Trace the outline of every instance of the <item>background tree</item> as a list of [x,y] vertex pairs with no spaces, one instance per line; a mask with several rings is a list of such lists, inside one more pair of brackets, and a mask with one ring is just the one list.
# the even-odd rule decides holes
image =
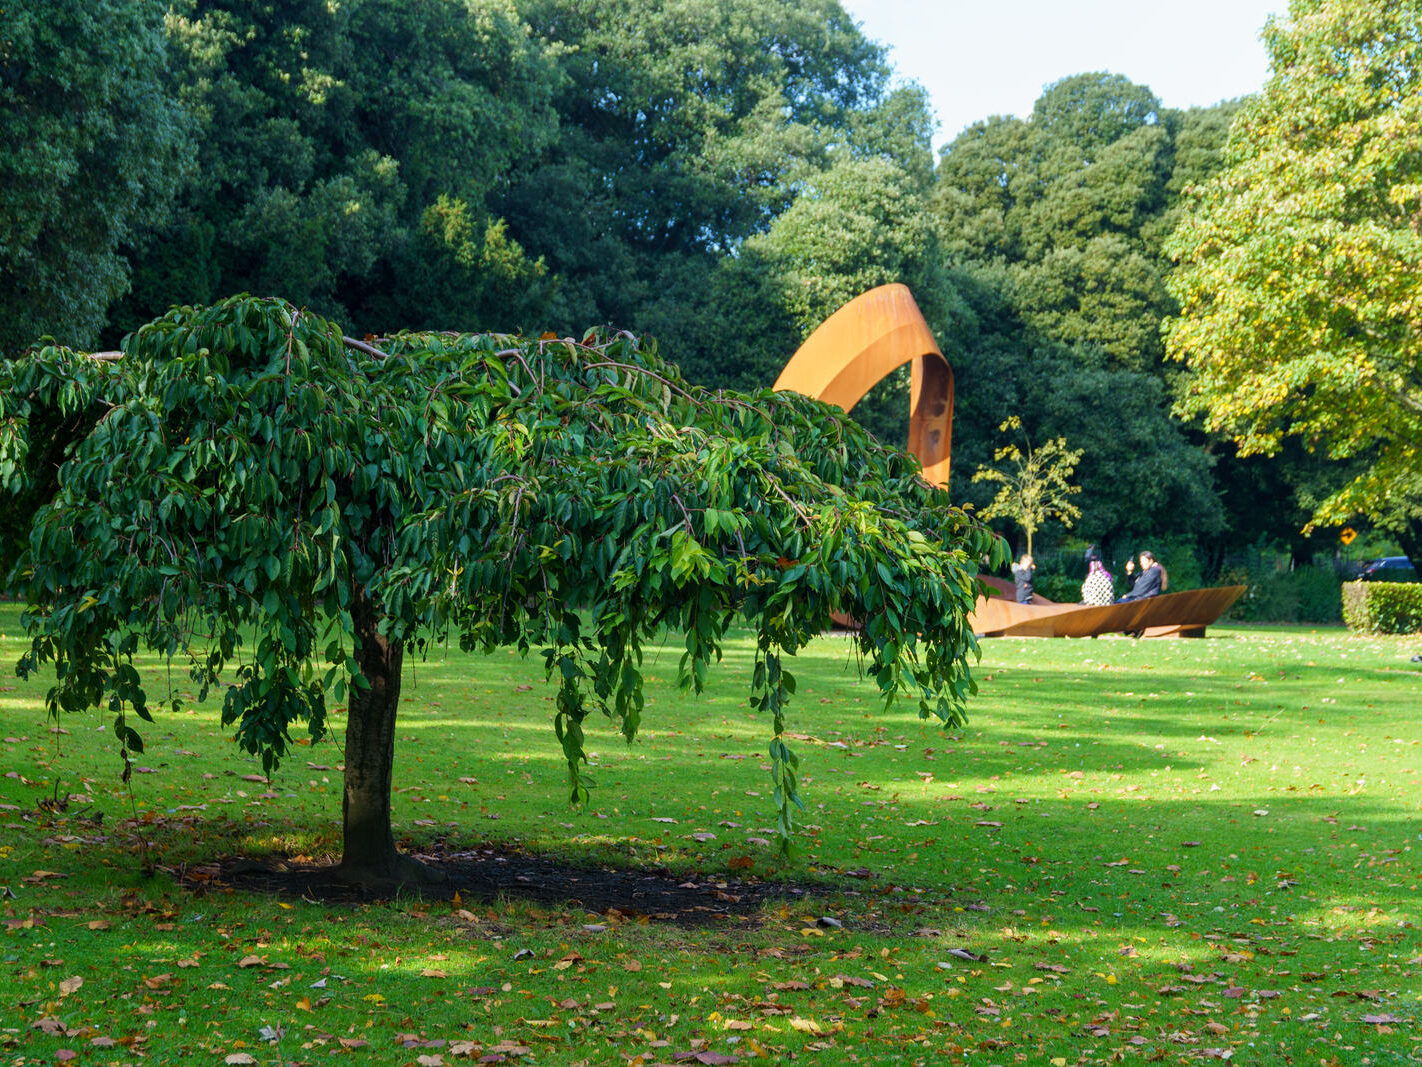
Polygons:
[[1415,0],[1392,4],[1363,0],[1294,0],[1287,20],[1272,20],[1264,33],[1273,71],[1263,93],[1243,109],[1230,132],[1227,169],[1205,185],[1168,246],[1183,266],[1171,284],[1182,311],[1168,326],[1169,352],[1190,368],[1178,409],[1237,439],[1243,453],[1276,453],[1286,435],[1334,459],[1364,459],[1352,479],[1318,503],[1312,521],[1337,523],[1359,512],[1392,524],[1408,556],[1422,564],[1417,441],[1422,439],[1422,238],[1415,223],[1422,209],[1422,8]]
[[640,330],[648,307],[694,299],[717,261],[750,235],[762,231],[793,199],[793,184],[805,167],[822,167],[830,144],[845,139],[850,115],[880,103],[889,76],[881,48],[867,41],[835,0],[677,0],[521,0],[520,11],[535,33],[557,50],[564,79],[555,101],[563,128],[540,162],[520,172],[500,203],[517,237],[545,254],[562,281],[557,322],[560,329],[590,322],[613,322]]
[[384,330],[391,323],[454,329],[541,327],[552,291],[546,271],[518,242],[493,210],[492,199],[517,164],[536,155],[555,135],[558,119],[550,104],[559,74],[544,43],[534,40],[509,0],[356,0],[338,5],[312,0],[256,5],[235,0],[178,0],[168,21],[175,81],[198,124],[194,169],[171,220],[144,239],[131,297],[115,310],[109,343],[174,304],[204,303],[234,292],[280,293],[323,314],[338,315],[359,332]]
[[74,346],[94,343],[108,307],[128,286],[130,267],[120,249],[146,229],[161,222],[184,171],[186,120],[166,77],[167,51],[160,6],[113,0],[76,4],[58,0],[14,0],[0,14],[0,184],[0,352],[14,352],[46,333]]
[[[389,807],[402,662],[407,649],[456,635],[463,647],[541,649],[558,690],[553,719],[575,801],[586,795],[584,720],[597,707],[631,740],[642,716],[641,650],[668,630],[685,635],[682,680],[698,690],[730,624],[740,618],[757,633],[751,704],[770,718],[774,802],[787,840],[797,795],[797,760],[785,741],[786,708],[796,684],[785,662],[843,611],[863,621],[857,648],[886,699],[905,694],[925,717],[961,722],[975,640],[966,625],[979,560],[1002,561],[1005,546],[920,478],[913,457],[883,446],[833,409],[793,394],[713,394],[691,386],[631,334],[539,343],[489,335],[405,334],[380,341],[385,354],[346,339],[334,325],[282,302],[242,297],[205,309],[180,309],[129,336],[121,360],[101,361],[54,347],[0,365],[0,483],[8,493],[53,484],[53,498],[28,514],[22,548],[7,584],[27,600],[30,646],[19,667],[28,676],[53,663],[50,714],[107,706],[126,760],[152,710],[132,658],[143,647],[186,662],[204,697],[235,664],[221,712],[242,747],[274,771],[300,725],[315,739],[328,731],[332,700],[347,698],[342,873],[354,881],[415,881],[426,872],[395,850]],[[64,424],[68,458],[57,475],[30,430]]]
[[[1116,75],[1091,72],[1048,86],[1027,119],[993,117],[968,129],[947,147],[939,164],[934,198],[956,303],[942,342],[957,377],[954,497],[984,507],[990,502],[985,483],[969,481],[971,472],[991,463],[992,440],[1005,412],[1014,412],[1040,437],[1064,436],[1082,450],[1079,530],[1104,546],[1148,535],[1227,545],[1208,441],[1173,419],[1159,323],[1175,306],[1163,283],[1169,264],[1161,245],[1178,215],[1179,189],[1218,170],[1233,104],[1181,112],[1163,108],[1150,90]],[[1235,539],[1254,540],[1258,526],[1232,530]]]
[[[994,457],[996,462],[1008,461],[1008,470],[983,466],[974,475],[974,481],[996,482],[1001,486],[995,498],[982,512],[983,519],[1007,518],[1021,526],[1026,536],[1026,552],[1032,555],[1034,534],[1047,521],[1055,519],[1070,527],[1081,512],[1069,498],[1081,491],[1069,481],[1083,451],[1068,449],[1064,438],[1053,438],[1035,450],[1024,434],[1025,451],[1012,441],[996,450]],[[1001,432],[1022,431],[1021,420],[1015,415],[1000,424]]]

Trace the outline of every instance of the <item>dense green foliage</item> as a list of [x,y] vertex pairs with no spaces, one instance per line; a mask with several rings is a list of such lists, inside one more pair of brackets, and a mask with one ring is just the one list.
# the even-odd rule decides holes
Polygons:
[[1248,588],[1246,592],[1231,608],[1227,617],[1232,620],[1251,622],[1336,624],[1342,621],[1342,580],[1332,566],[1303,566],[1285,570],[1264,563],[1252,552],[1244,563],[1227,567],[1219,574],[1219,585],[1243,584]]
[[228,0],[179,0],[169,19],[174,78],[198,129],[193,173],[173,214],[142,243],[131,296],[114,314],[119,329],[131,329],[175,303],[204,302],[238,291],[280,294],[316,311],[348,320],[359,331],[388,329],[394,324],[460,329],[534,325],[542,314],[550,284],[542,264],[528,256],[489,209],[489,196],[512,168],[550,142],[558,125],[551,101],[558,74],[546,44],[533,40],[509,0],[418,3],[407,0],[363,0],[335,5],[313,0],[256,5]]
[[[909,284],[957,374],[954,499],[985,507],[991,494],[970,475],[991,460],[995,426],[1017,415],[1036,441],[1064,437],[1081,450],[1078,532],[1116,557],[1141,540],[1176,542],[1196,553],[1210,575],[1252,546],[1279,545],[1302,564],[1326,547],[1353,507],[1418,553],[1422,493],[1406,446],[1416,435],[1408,347],[1415,301],[1409,176],[1417,166],[1412,9],[1356,0],[1323,11],[1311,0],[1269,32],[1276,77],[1259,102],[1175,111],[1144,85],[1104,71],[1073,75],[1047,87],[1028,116],[990,118],[963,131],[933,164],[933,117],[921,88],[891,84],[887,56],[833,0],[277,0],[176,0],[161,26],[155,6],[16,0],[0,36],[0,120],[12,144],[0,213],[0,349],[13,352],[47,331],[65,343],[110,346],[175,303],[208,303],[235,291],[280,295],[363,336],[401,327],[578,335],[596,323],[667,340],[689,380],[714,388],[763,389],[810,330],[851,295],[886,281]],[[1324,406],[1378,411],[1341,431],[1303,421],[1281,444],[1266,423],[1293,417],[1290,405],[1261,403],[1257,435],[1238,445],[1226,420],[1186,426],[1170,413],[1182,372],[1166,360],[1161,327],[1185,303],[1187,321],[1232,323],[1263,345],[1277,311],[1295,325],[1278,338],[1291,374],[1305,374],[1305,322],[1316,322],[1323,360],[1373,360],[1346,404],[1347,373],[1323,383]],[[1244,303],[1205,307],[1202,294],[1224,278],[1210,240],[1218,224],[1252,227],[1250,203],[1264,212],[1236,279]],[[1288,286],[1310,275],[1313,257],[1292,259],[1294,224],[1311,210],[1309,173],[1347,176],[1319,205],[1314,246],[1338,259],[1318,285]],[[903,441],[906,371],[866,396],[854,416],[886,441]],[[1175,349],[1250,353],[1223,328],[1196,342],[1174,326]],[[1165,243],[1172,231],[1188,274],[1175,284]],[[1345,78],[1327,73],[1333,46],[1352,59]],[[1348,314],[1382,340],[1364,345]],[[1309,114],[1298,131],[1275,117]],[[1181,410],[1203,414],[1203,392]],[[1247,454],[1266,439],[1275,455]],[[1360,165],[1340,163],[1356,143]]]
[[1294,0],[1289,19],[1271,23],[1266,39],[1274,72],[1263,93],[1244,108],[1231,130],[1226,166],[1189,205],[1168,248],[1182,265],[1171,286],[1183,307],[1168,329],[1171,354],[1189,366],[1179,410],[1236,439],[1244,452],[1274,453],[1287,435],[1331,459],[1361,461],[1343,467],[1344,479],[1316,503],[1313,521],[1339,523],[1360,512],[1400,532],[1410,555],[1422,551],[1422,474],[1416,444],[1422,436],[1422,286],[1417,268],[1422,252],[1417,220],[1422,198],[1422,6],[1413,2]]
[[[857,647],[886,700],[906,695],[922,716],[961,722],[976,642],[966,626],[979,560],[1002,561],[1005,546],[920,478],[914,459],[878,443],[836,410],[794,394],[711,393],[688,384],[632,334],[533,342],[503,335],[403,334],[382,340],[383,355],[348,344],[334,324],[279,301],[241,297],[207,309],[180,308],[129,336],[121,360],[103,361],[52,347],[0,365],[0,486],[15,493],[53,485],[22,524],[23,542],[7,586],[27,602],[31,643],[21,674],[55,667],[50,714],[107,705],[126,751],[142,750],[136,723],[152,713],[131,661],[141,647],[184,662],[202,698],[232,668],[222,719],[269,771],[287,754],[295,727],[323,737],[332,700],[351,699],[346,737],[347,863],[351,864],[357,807],[383,804],[387,844],[390,777],[403,650],[455,637],[463,647],[541,649],[559,689],[553,724],[565,756],[574,800],[585,798],[583,719],[597,707],[631,740],[642,718],[642,648],[667,626],[686,635],[681,676],[699,691],[733,620],[758,630],[751,703],[769,718],[776,807],[788,838],[797,779],[784,716],[796,683],[786,661],[841,613],[862,620]],[[65,420],[69,448],[55,484],[29,429]]]
[[947,146],[938,169],[935,201],[958,295],[965,305],[946,348],[958,376],[959,403],[955,416],[955,497],[986,505],[988,496],[968,482],[972,472],[990,463],[994,429],[1006,415],[1017,415],[1035,439],[1065,438],[1082,450],[1079,531],[1111,549],[1141,535],[1204,538],[1223,532],[1224,522],[1207,455],[1169,418],[1158,326],[1172,305],[1165,289],[1161,245],[1180,187],[1210,171],[1224,139],[1229,107],[1180,113],[1163,108],[1148,89],[1104,72],[1068,78],[1047,88],[1028,119],[994,118],[972,126]]
[[71,345],[93,345],[111,303],[125,290],[128,270],[119,249],[164,220],[165,210],[184,173],[185,120],[169,87],[168,52],[158,5],[120,0],[99,0],[78,4],[63,0],[21,0],[0,10],[0,159],[0,354],[48,333]]
[[1422,584],[1413,583],[1366,582],[1349,582],[1342,586],[1342,611],[1344,620],[1351,630],[1361,633],[1400,634],[1422,633]]

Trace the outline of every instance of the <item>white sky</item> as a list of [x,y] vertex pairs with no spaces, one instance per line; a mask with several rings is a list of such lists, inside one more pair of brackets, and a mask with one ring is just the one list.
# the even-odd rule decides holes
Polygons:
[[929,92],[940,124],[934,146],[941,148],[971,123],[997,114],[1027,117],[1044,86],[1068,75],[1096,71],[1120,74],[1149,87],[1167,108],[1207,105],[1260,90],[1269,70],[1260,34],[1268,15],[1287,16],[1287,0],[1196,0],[1190,5],[1138,0],[840,0],[868,38],[889,46],[889,57],[901,79],[917,81]]

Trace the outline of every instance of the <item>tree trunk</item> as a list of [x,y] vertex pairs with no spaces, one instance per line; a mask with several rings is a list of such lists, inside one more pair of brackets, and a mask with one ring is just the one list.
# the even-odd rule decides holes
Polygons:
[[1395,531],[1395,535],[1404,554],[1408,557],[1419,576],[1422,576],[1422,521],[1415,520],[1400,527]]
[[350,687],[346,736],[343,809],[343,859],[338,869],[346,880],[360,884],[391,887],[408,883],[427,883],[438,879],[436,872],[395,848],[391,823],[391,803],[396,719],[401,687],[403,645],[378,633],[380,615],[363,590],[356,590],[352,605],[355,640],[354,657],[369,688]]

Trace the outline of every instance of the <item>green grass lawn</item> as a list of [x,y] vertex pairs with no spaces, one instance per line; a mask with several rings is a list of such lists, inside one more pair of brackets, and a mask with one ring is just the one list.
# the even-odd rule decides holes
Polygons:
[[[793,879],[820,887],[813,899],[771,903],[754,920],[694,928],[507,901],[328,906],[226,891],[190,894],[166,874],[234,854],[325,857],[338,847],[340,738],[297,751],[269,786],[219,727],[215,705],[158,718],[126,788],[106,715],[44,720],[42,684],[0,675],[0,919],[0,1048],[11,1063],[316,1063],[353,1056],[378,1064],[771,1062],[793,1057],[821,1063],[1407,1063],[1422,1057],[1422,864],[1422,680],[1416,639],[1353,637],[1340,630],[1218,628],[1204,641],[987,641],[968,727],[948,732],[898,708],[883,711],[841,638],[825,637],[800,658],[795,730],[806,806],[795,860],[777,857],[763,724],[745,706],[751,642],[737,640],[702,698],[675,690],[676,641],[653,663],[643,736],[630,748],[604,723],[591,743],[597,788],[587,810],[570,810],[540,660],[443,652],[407,666],[394,807],[404,846],[503,844],[591,863],[660,866],[702,877]],[[0,604],[0,664],[19,657],[18,608]],[[146,846],[159,873],[141,875]]]

